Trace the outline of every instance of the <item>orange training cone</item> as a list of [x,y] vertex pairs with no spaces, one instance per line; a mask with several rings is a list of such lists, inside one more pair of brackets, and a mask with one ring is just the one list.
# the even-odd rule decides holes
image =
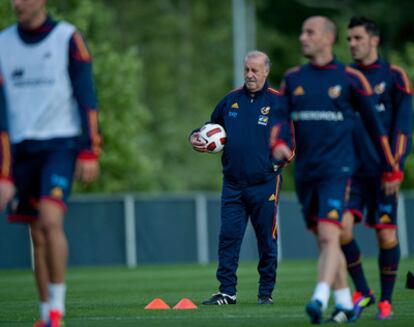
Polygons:
[[171,309],[169,305],[164,302],[161,298],[156,298],[150,302],[145,308],[145,309],[152,310],[160,310]]
[[174,309],[197,309],[197,307],[191,300],[187,298],[184,298],[178,302],[173,308]]

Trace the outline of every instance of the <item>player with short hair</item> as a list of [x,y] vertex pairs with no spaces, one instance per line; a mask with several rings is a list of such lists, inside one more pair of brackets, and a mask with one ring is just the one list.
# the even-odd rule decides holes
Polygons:
[[315,233],[320,251],[318,267],[318,281],[311,299],[306,306],[306,311],[313,324],[321,324],[324,311],[327,307],[331,289],[332,289],[336,305],[329,322],[347,322],[355,319],[350,290],[347,284],[345,260],[340,247],[341,220],[347,197],[347,193],[354,163],[352,141],[352,133],[355,114],[355,110],[359,110],[362,118],[375,142],[382,159],[382,167],[387,170],[391,177],[395,177],[394,162],[385,132],[377,115],[371,98],[372,90],[368,82],[358,70],[347,66],[335,59],[332,49],[336,36],[336,25],[325,16],[312,16],[304,21],[299,39],[302,47],[302,52],[309,62],[301,66],[288,70],[284,78],[281,89],[288,101],[289,114],[294,124],[296,145],[296,169],[295,173],[296,189],[307,227]]
[[[279,93],[268,85],[267,80],[270,70],[270,60],[264,52],[252,51],[246,55],[244,63],[244,86],[229,93],[220,101],[211,115],[210,122],[220,124],[226,130],[227,138],[222,157],[223,173],[223,182],[221,204],[221,221],[218,256],[219,261],[216,276],[220,284],[218,292],[202,303],[206,305],[236,304],[237,269],[241,244],[250,217],[257,239],[259,258],[258,271],[260,275],[258,297],[258,304],[273,304],[272,293],[275,287],[277,262],[277,234],[276,213],[281,182],[281,173],[280,164],[285,162],[278,162],[272,159],[272,149],[283,147],[289,152],[286,162],[292,158],[293,135],[288,125],[283,121],[285,105]],[[206,142],[199,137],[199,133],[196,129],[190,136],[190,142],[195,151],[206,152]],[[273,133],[273,144],[269,142]]]
[[361,221],[366,210],[366,224],[375,229],[379,247],[379,256],[378,261],[380,273],[381,297],[378,306],[377,319],[382,320],[392,318],[392,294],[395,283],[400,255],[400,251],[397,235],[397,218],[398,192],[393,192],[399,189],[403,174],[404,162],[410,151],[412,130],[412,89],[408,76],[402,68],[391,64],[379,57],[378,50],[380,39],[379,28],[374,21],[365,17],[352,17],[348,26],[348,45],[355,63],[351,66],[360,71],[369,81],[373,89],[376,108],[391,143],[391,150],[398,167],[398,171],[401,177],[393,182],[388,188],[381,188],[381,160],[359,118],[354,131],[354,143],[357,161],[356,170],[353,176],[349,203],[343,217],[343,230],[341,236],[342,249],[347,260],[348,270],[356,288],[354,295],[354,307],[358,317],[364,309],[375,302],[374,294],[369,287],[364,274],[361,261],[361,253],[352,231],[354,223]]
[[[63,227],[64,216],[74,173],[83,182],[92,182],[99,174],[100,135],[98,131],[97,106],[92,76],[91,57],[82,37],[73,25],[63,21],[56,21],[45,13],[46,0],[11,0],[18,22],[0,32],[0,210],[10,201],[8,221],[28,223],[33,244],[35,276],[40,300],[40,320],[35,323],[36,327],[50,326],[59,327],[65,312],[65,277],[68,249],[67,242]],[[17,191],[13,201],[14,185]]]

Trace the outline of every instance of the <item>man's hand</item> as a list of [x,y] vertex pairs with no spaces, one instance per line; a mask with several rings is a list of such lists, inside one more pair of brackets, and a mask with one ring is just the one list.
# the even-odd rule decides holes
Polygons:
[[75,177],[84,183],[88,183],[92,182],[99,176],[100,170],[99,161],[97,160],[90,160],[78,159],[76,163],[75,173]]
[[382,184],[381,186],[384,191],[385,195],[390,195],[399,191],[401,183],[402,183],[404,176],[403,172],[401,171],[392,171],[394,172],[389,172],[383,173],[382,178]]
[[286,144],[282,143],[278,143],[274,148],[272,152],[273,157],[277,160],[280,161],[284,161],[288,162],[291,158],[292,156],[292,152],[289,147]]
[[11,181],[7,180],[0,180],[0,210],[3,210],[6,206],[12,199],[14,195],[15,191],[15,189],[14,185]]
[[203,139],[200,137],[200,133],[198,132],[194,132],[196,133],[191,134],[189,141],[193,148],[195,150],[199,152],[205,152],[207,151],[207,147],[206,146],[207,142]]
[[391,182],[383,182],[382,187],[386,196],[390,195],[399,191],[401,183],[401,181],[393,181]]

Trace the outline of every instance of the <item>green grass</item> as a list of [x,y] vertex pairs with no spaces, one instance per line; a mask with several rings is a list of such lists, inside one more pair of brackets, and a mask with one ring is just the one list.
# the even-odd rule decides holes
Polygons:
[[[68,286],[66,327],[125,326],[167,326],[171,327],[224,326],[258,326],[262,327],[299,326],[310,325],[304,311],[304,306],[310,297],[315,284],[316,272],[316,263],[312,261],[285,261],[280,262],[278,273],[277,288],[274,294],[275,305],[260,306],[256,304],[257,284],[256,263],[242,263],[239,268],[238,304],[230,306],[203,306],[199,303],[217,289],[217,283],[215,279],[215,265],[202,266],[196,265],[169,265],[143,266],[135,269],[121,267],[83,268],[70,268],[67,277]],[[38,314],[36,296],[32,274],[27,270],[14,270],[12,271],[0,271],[0,326],[10,327],[31,326]],[[395,320],[380,322],[384,326],[414,326],[414,290],[405,290],[405,275],[408,270],[414,270],[414,257],[401,261],[400,272],[393,299]],[[200,307],[196,310],[144,310],[145,305],[156,297],[160,297],[172,307],[181,299],[187,297]],[[378,293],[379,286],[376,259],[365,260],[365,269],[374,292]],[[373,307],[367,309],[357,324],[364,326],[378,326],[379,322],[373,319],[377,310]]]

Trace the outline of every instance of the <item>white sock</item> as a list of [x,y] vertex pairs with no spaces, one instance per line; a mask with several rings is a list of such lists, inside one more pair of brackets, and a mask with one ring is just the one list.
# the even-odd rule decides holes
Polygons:
[[66,287],[64,283],[52,284],[54,283],[49,283],[48,287],[49,297],[49,310],[57,310],[63,314],[64,314],[65,310],[65,299]]
[[49,307],[48,302],[41,302],[39,303],[40,319],[46,322],[49,318]]
[[333,291],[334,298],[336,306],[337,305],[339,305],[343,307],[344,309],[349,310],[353,308],[352,298],[351,296],[351,292],[349,288],[344,288],[342,289],[337,289]]
[[328,305],[329,298],[330,294],[330,289],[329,285],[325,282],[318,282],[315,288],[312,298],[312,300],[317,300],[322,303],[322,307],[323,311],[325,311]]

